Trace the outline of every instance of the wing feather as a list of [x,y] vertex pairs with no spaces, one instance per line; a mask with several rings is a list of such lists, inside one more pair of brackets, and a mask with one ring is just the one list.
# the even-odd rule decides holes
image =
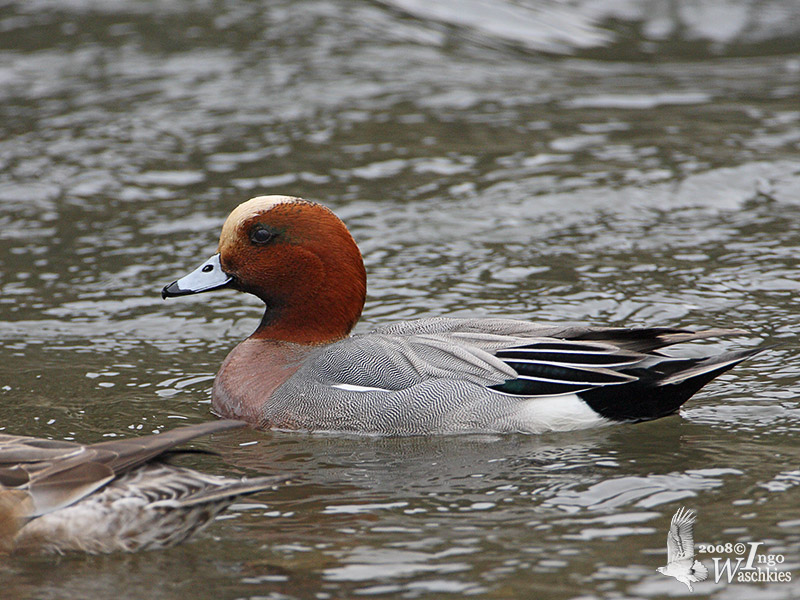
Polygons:
[[[738,330],[712,330],[699,332],[667,328],[631,329],[551,326],[509,319],[470,319],[433,318],[408,321],[382,327],[365,336],[355,336],[336,344],[332,351],[321,350],[313,368],[329,385],[390,391],[405,389],[432,379],[466,380],[506,394],[535,397],[588,392],[593,394],[602,393],[602,389],[632,383],[638,397],[646,396],[649,387],[682,382],[688,375],[719,371],[719,365],[706,364],[700,359],[673,358],[653,351],[672,344],[717,335],[738,333]],[[731,355],[731,365],[742,358]]]
[[696,520],[696,512],[681,507],[672,518],[667,543],[668,563],[681,560],[689,559],[693,559],[694,555],[694,543],[693,534],[694,524]]
[[[148,461],[182,443],[202,435],[246,426],[242,421],[220,420],[183,427],[156,435],[103,442],[91,445],[86,445],[20,436],[0,435],[0,486],[25,493],[29,497],[27,518],[39,516],[68,506],[96,491],[120,475]],[[12,459],[16,459],[16,464],[12,464]]]

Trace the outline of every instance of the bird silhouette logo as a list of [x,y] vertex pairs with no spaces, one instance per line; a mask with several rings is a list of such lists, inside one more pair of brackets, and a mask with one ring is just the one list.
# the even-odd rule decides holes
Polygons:
[[667,540],[667,565],[656,569],[660,574],[670,576],[687,585],[689,591],[693,591],[692,583],[705,580],[708,576],[708,570],[699,560],[695,560],[694,545],[694,524],[696,520],[696,512],[681,507],[672,518]]

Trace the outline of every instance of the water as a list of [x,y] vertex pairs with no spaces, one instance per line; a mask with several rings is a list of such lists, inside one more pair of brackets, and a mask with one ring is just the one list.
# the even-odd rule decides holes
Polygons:
[[[381,439],[326,435],[234,432],[196,443],[219,454],[184,459],[197,468],[224,473],[289,473],[294,485],[248,499],[192,542],[168,551],[130,556],[14,557],[0,565],[5,598],[349,598],[531,597],[553,599],[675,596],[687,590],[660,574],[669,519],[682,504],[698,510],[698,543],[764,542],[768,553],[785,555],[784,567],[800,577],[797,302],[800,243],[800,10],[792,1],[542,3],[389,1],[369,4],[334,1],[140,3],[31,0],[0,5],[0,419],[6,431],[82,441],[143,434],[209,418],[210,380],[229,349],[256,326],[259,302],[242,294],[220,293],[162,303],[158,291],[213,252],[220,225],[231,208],[254,194],[288,193],[324,202],[344,218],[362,248],[370,277],[368,302],[359,330],[400,319],[443,314],[512,316],[549,322],[742,327],[750,334],[706,344],[707,351],[772,342],[779,345],[713,382],[675,418],[572,434]],[[697,593],[720,599],[795,597],[796,584],[703,583]]]

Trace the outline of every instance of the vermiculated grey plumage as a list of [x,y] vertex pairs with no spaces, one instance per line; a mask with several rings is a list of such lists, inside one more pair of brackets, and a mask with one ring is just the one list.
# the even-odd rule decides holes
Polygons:
[[[673,412],[706,382],[759,350],[735,352],[707,358],[675,358],[659,353],[658,349],[678,343],[715,336],[742,333],[738,330],[627,329],[540,325],[516,320],[431,318],[393,324],[315,350],[293,376],[277,389],[262,411],[263,424],[290,423],[293,429],[358,431],[386,435],[469,432],[538,432],[595,426],[598,420],[633,421],[651,419]],[[575,403],[576,398],[593,412],[562,410],[567,403]]]

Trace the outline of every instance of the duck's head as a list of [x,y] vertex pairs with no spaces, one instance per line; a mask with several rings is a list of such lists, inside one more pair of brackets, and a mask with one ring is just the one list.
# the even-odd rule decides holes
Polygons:
[[190,274],[164,287],[162,297],[180,296],[224,288],[230,288],[254,294],[267,304],[263,320],[253,337],[307,344],[322,344],[346,337],[357,321],[363,308],[366,291],[366,274],[359,249],[343,222],[324,206],[297,198],[285,196],[260,196],[247,201],[235,208],[223,225],[217,253]]

